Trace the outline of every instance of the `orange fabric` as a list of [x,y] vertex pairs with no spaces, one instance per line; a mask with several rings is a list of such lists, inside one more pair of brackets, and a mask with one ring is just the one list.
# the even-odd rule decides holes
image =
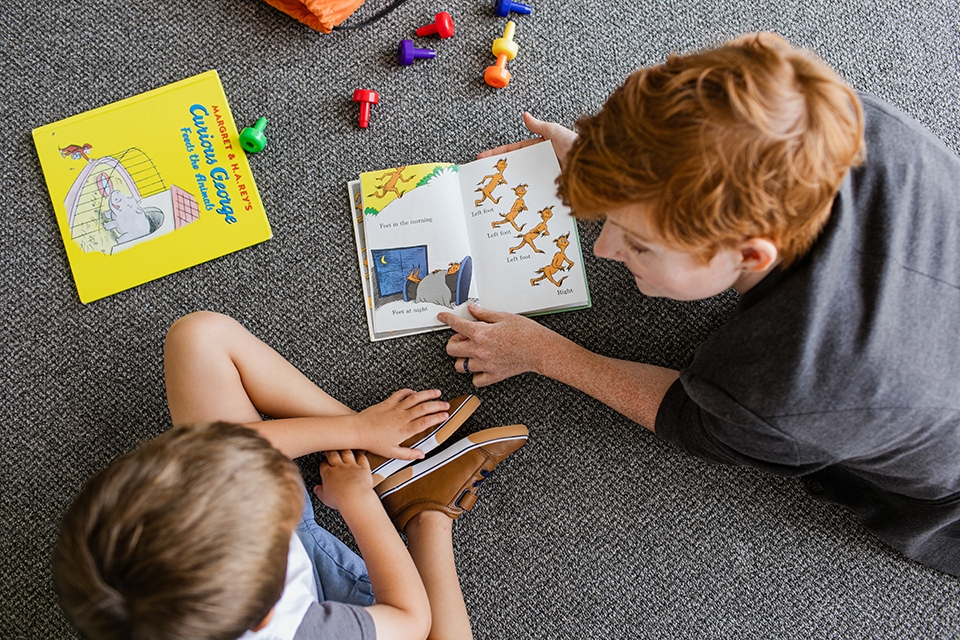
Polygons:
[[365,0],[266,0],[267,3],[312,28],[324,33],[330,33],[333,27],[344,22]]

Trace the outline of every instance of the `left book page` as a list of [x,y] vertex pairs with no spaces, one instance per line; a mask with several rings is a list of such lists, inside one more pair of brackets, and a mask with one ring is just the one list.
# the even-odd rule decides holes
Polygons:
[[352,221],[357,250],[358,261],[364,298],[364,306],[370,339],[375,341],[432,331],[434,328],[413,329],[409,330],[378,332],[373,324],[374,302],[373,284],[370,273],[370,265],[367,255],[366,237],[363,224],[363,209],[360,179],[348,182],[348,189],[350,205],[353,212]]
[[80,299],[87,303],[269,239],[272,233],[217,72],[211,71],[36,129],[33,136]]
[[386,337],[416,333],[445,326],[437,318],[438,313],[445,311],[467,316],[466,303],[480,296],[473,278],[473,261],[462,208],[457,166],[452,164],[430,163],[362,173],[360,177],[363,237],[357,239],[364,243],[369,289],[368,304],[371,333]]

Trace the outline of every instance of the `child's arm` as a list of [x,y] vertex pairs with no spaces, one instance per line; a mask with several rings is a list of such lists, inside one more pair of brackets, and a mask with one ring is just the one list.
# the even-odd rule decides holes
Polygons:
[[355,449],[367,451],[389,458],[416,459],[423,457],[417,450],[400,447],[399,443],[413,435],[441,423],[448,418],[449,403],[435,400],[440,394],[440,390],[416,391],[405,389],[396,392],[385,400],[358,413],[346,413],[342,415],[297,417],[247,423],[246,425],[260,432],[271,444],[290,458],[320,451]]
[[354,537],[365,562],[377,604],[366,608],[373,618],[378,640],[422,640],[427,637],[431,624],[430,607],[426,592],[415,565],[373,489],[371,470],[365,455],[347,450],[326,452],[326,460],[321,464],[320,471],[323,484],[313,490],[324,504],[339,511]]
[[[414,450],[398,447],[399,443],[416,433],[438,424],[447,418],[448,403],[435,401],[441,394],[436,390],[422,391],[400,390],[386,400],[358,414],[326,393],[277,352],[254,336],[232,318],[211,312],[196,312],[176,321],[168,332],[164,352],[165,383],[171,418],[174,425],[223,421],[244,424],[261,432],[276,447],[291,458],[319,451],[346,449],[362,449],[390,458],[415,459],[423,456]],[[261,423],[261,413],[276,419]]]

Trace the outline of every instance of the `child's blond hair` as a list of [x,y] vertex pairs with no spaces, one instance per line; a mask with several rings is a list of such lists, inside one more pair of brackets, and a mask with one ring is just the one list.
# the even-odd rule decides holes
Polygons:
[[53,568],[54,584],[64,611],[84,636],[100,640],[127,638],[150,639],[233,640],[263,620],[283,592],[290,539],[303,507],[303,484],[297,467],[253,430],[237,425],[217,423],[208,425],[176,427],[127,454],[89,480],[62,519]]
[[751,236],[767,238],[778,247],[784,266],[808,252],[830,214],[831,204],[848,169],[864,160],[863,116],[859,98],[826,64],[775,35],[767,33],[746,35],[718,48],[689,55],[672,55],[664,64],[636,71],[613,93],[599,113],[577,122],[579,135],[559,182],[561,196],[579,217],[598,218],[610,210],[637,203],[646,203],[654,227],[666,244],[696,253],[706,262],[721,248],[734,247]]

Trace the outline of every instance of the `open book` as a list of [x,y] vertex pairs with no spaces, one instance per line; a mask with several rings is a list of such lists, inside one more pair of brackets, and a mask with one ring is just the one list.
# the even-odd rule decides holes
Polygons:
[[421,164],[365,173],[348,184],[371,341],[446,328],[436,317],[444,310],[470,319],[466,306],[472,300],[488,309],[530,315],[590,307],[590,300],[576,222],[556,196],[555,180],[561,171],[551,145],[544,143],[465,164]]

